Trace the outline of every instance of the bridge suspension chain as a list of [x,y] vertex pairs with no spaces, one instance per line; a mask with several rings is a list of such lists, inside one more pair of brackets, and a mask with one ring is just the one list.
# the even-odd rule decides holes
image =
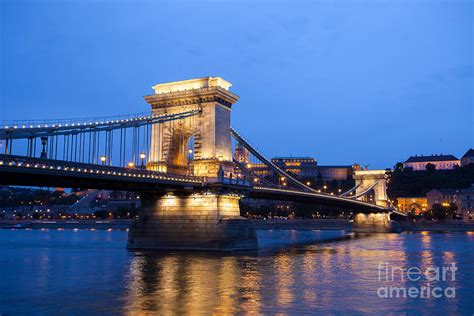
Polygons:
[[[61,121],[53,123],[48,122],[41,125],[0,126],[0,148],[4,146],[4,154],[38,158],[45,159],[106,165],[144,167],[145,162],[149,161],[155,153],[153,148],[151,148],[152,130],[163,131],[160,127],[168,122],[183,120],[198,114],[200,110],[193,110],[163,115],[144,115],[137,117],[129,117],[118,120],[90,122],[91,120],[84,119],[84,122],[78,122],[74,123]],[[131,133],[126,132],[131,129]]]
[[240,143],[251,153],[255,156],[264,164],[270,169],[276,173],[280,176],[286,179],[291,183],[300,188],[306,191],[312,192],[316,193],[317,191],[299,181],[289,174],[277,166],[263,155],[238,133],[232,128],[230,130],[232,136]]

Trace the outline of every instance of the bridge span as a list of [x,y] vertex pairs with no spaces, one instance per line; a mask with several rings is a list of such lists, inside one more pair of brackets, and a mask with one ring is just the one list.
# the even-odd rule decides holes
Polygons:
[[[392,211],[386,193],[386,171],[359,171],[355,173],[356,187],[338,196],[318,192],[276,166],[230,126],[230,113],[238,97],[230,91],[230,83],[221,78],[209,77],[155,85],[155,93],[144,98],[151,106],[151,113],[120,117],[36,122],[20,121],[5,123],[0,128],[0,139],[4,147],[4,154],[0,154],[0,184],[17,185],[139,191],[143,200],[139,217],[129,234],[129,248],[233,250],[254,249],[258,247],[255,231],[240,215],[239,201],[243,197],[258,199],[294,201],[349,209],[356,213],[355,224],[362,231],[388,231],[392,229],[389,215]],[[254,158],[269,168],[273,176],[262,177],[246,166]],[[374,203],[370,203],[365,197],[371,192],[375,195]],[[242,154],[237,158],[232,153],[238,145]]]
[[0,184],[7,185],[51,187],[65,187],[142,192],[166,193],[171,191],[184,193],[203,192],[218,188],[234,194],[238,194],[253,199],[286,201],[308,203],[342,208],[362,212],[389,212],[390,210],[384,207],[362,201],[350,199],[335,195],[307,192],[295,189],[253,186],[253,182],[237,178],[232,179],[226,178],[219,180],[202,177],[190,176],[158,172],[142,169],[106,166],[27,157],[0,154]]

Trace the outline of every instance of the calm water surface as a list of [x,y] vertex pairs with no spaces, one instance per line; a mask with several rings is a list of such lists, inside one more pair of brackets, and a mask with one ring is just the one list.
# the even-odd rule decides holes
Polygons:
[[[183,314],[275,313],[280,312],[293,314],[310,313],[341,314],[450,314],[473,315],[474,308],[474,233],[429,234],[379,234],[357,237],[335,242],[323,242],[327,238],[342,236],[345,232],[311,231],[277,231],[259,232],[259,241],[264,249],[258,252],[235,254],[171,253],[133,253],[125,249],[127,232],[118,230],[0,230],[0,315],[33,314]],[[392,281],[379,280],[378,264],[386,262],[389,267],[417,267],[424,269],[431,267],[446,267],[455,262],[457,269],[455,280],[431,281],[424,279],[416,282],[398,278]],[[376,294],[379,287],[400,287],[438,286],[455,288],[455,298],[381,298]]]

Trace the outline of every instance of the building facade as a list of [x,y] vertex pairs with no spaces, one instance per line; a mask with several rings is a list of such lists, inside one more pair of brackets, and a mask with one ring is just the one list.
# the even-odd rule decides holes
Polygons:
[[461,166],[464,166],[462,167],[472,164],[474,164],[474,149],[471,148],[462,156],[461,161]]
[[458,208],[456,212],[458,215],[462,215],[462,208],[460,196],[460,190],[452,189],[434,189],[426,193],[427,200],[429,209],[433,209],[432,208],[434,204],[439,204],[444,206],[448,206],[453,202]]
[[339,166],[318,166],[317,169],[319,174],[322,178],[322,179],[326,181],[337,180],[346,180],[351,177],[352,177],[354,169],[353,166],[349,165],[343,165]]
[[427,163],[434,165],[437,170],[446,170],[453,169],[457,166],[460,166],[461,163],[459,159],[452,155],[444,155],[440,155],[420,156],[412,156],[407,159],[403,164],[403,168],[411,168],[415,171],[421,171],[426,170]]
[[416,215],[420,214],[422,212],[426,211],[428,207],[428,201],[426,196],[414,196],[410,197],[398,197],[397,200],[397,206],[398,210],[402,212],[407,213],[411,211],[414,211]]
[[467,188],[468,189],[461,190],[459,195],[461,204],[461,208],[464,220],[468,220],[470,221],[474,220],[474,184],[472,184],[471,187]]
[[234,152],[234,157],[233,155],[234,160],[240,163],[245,164],[249,163],[250,159],[250,154],[248,150],[239,143],[237,143]]
[[285,172],[290,173],[302,178],[316,178],[318,173],[317,162],[314,158],[308,157],[278,157],[270,159],[272,162]]
[[256,174],[262,177],[266,178],[271,175],[269,168],[264,164],[262,163],[247,163],[247,168],[250,169]]

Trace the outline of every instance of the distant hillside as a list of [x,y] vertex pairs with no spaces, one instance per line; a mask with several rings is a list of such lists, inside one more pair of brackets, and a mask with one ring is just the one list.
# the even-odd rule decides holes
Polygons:
[[401,196],[419,196],[424,195],[429,191],[435,188],[442,188],[463,189],[469,187],[474,181],[474,163],[465,167],[461,167],[450,170],[438,170],[414,171],[411,169],[407,169],[395,168],[388,185],[388,193],[390,198],[394,199]]

